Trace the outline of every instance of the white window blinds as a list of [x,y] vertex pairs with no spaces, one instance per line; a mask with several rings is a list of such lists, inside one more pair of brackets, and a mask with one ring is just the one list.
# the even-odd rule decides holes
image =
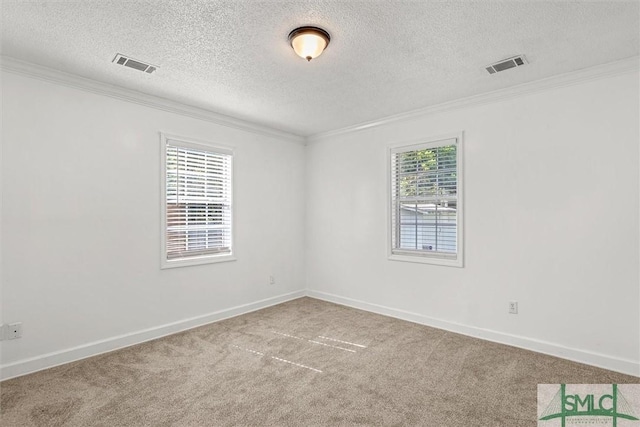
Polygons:
[[166,186],[165,245],[166,261],[224,255],[230,255],[232,251],[232,156],[230,152],[204,148],[172,139],[166,139]]
[[416,255],[427,257],[456,259],[459,251],[459,199],[458,138],[453,138],[424,144],[401,147],[391,149],[391,254]]

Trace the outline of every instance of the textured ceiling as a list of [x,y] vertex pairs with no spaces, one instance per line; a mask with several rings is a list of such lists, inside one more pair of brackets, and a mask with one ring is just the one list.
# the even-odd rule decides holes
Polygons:
[[[639,55],[639,1],[360,1],[101,1],[2,1],[2,54],[8,56],[196,106],[306,136],[337,129],[436,104],[621,59]],[[322,56],[308,63],[296,56],[286,41],[291,29],[303,25],[323,26],[332,36],[331,44]],[[483,68],[489,63],[523,53],[531,64],[491,76]],[[110,62],[118,52],[161,67],[151,76]]]

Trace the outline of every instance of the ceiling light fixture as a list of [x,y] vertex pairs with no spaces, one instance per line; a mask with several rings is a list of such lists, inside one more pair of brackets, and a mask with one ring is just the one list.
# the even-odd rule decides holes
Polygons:
[[328,45],[330,41],[330,36],[327,31],[317,27],[306,26],[297,28],[290,32],[288,38],[291,45],[297,55],[309,61],[321,55],[324,50]]

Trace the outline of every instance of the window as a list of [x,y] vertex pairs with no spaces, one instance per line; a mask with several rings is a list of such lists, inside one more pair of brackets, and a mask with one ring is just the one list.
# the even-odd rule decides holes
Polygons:
[[462,134],[457,136],[408,145],[396,145],[391,147],[389,152],[390,162],[390,259],[403,261],[420,262],[461,267],[463,263],[462,232]]
[[163,268],[232,260],[232,172],[233,154],[230,149],[217,147],[198,142],[189,141],[182,138],[161,134],[163,166],[162,187],[163,208],[162,229],[162,264]]

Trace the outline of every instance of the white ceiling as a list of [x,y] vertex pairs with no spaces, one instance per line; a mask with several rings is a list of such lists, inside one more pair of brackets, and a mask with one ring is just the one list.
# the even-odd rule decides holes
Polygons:
[[[436,104],[629,57],[639,55],[640,1],[287,1],[75,1],[2,1],[2,54],[11,57],[188,104],[305,136],[325,132]],[[286,41],[289,31],[301,25],[322,26],[333,36],[325,54],[309,63],[296,56]],[[160,66],[153,76],[111,63],[117,52]],[[484,69],[487,64],[522,53],[531,64],[490,76]]]

